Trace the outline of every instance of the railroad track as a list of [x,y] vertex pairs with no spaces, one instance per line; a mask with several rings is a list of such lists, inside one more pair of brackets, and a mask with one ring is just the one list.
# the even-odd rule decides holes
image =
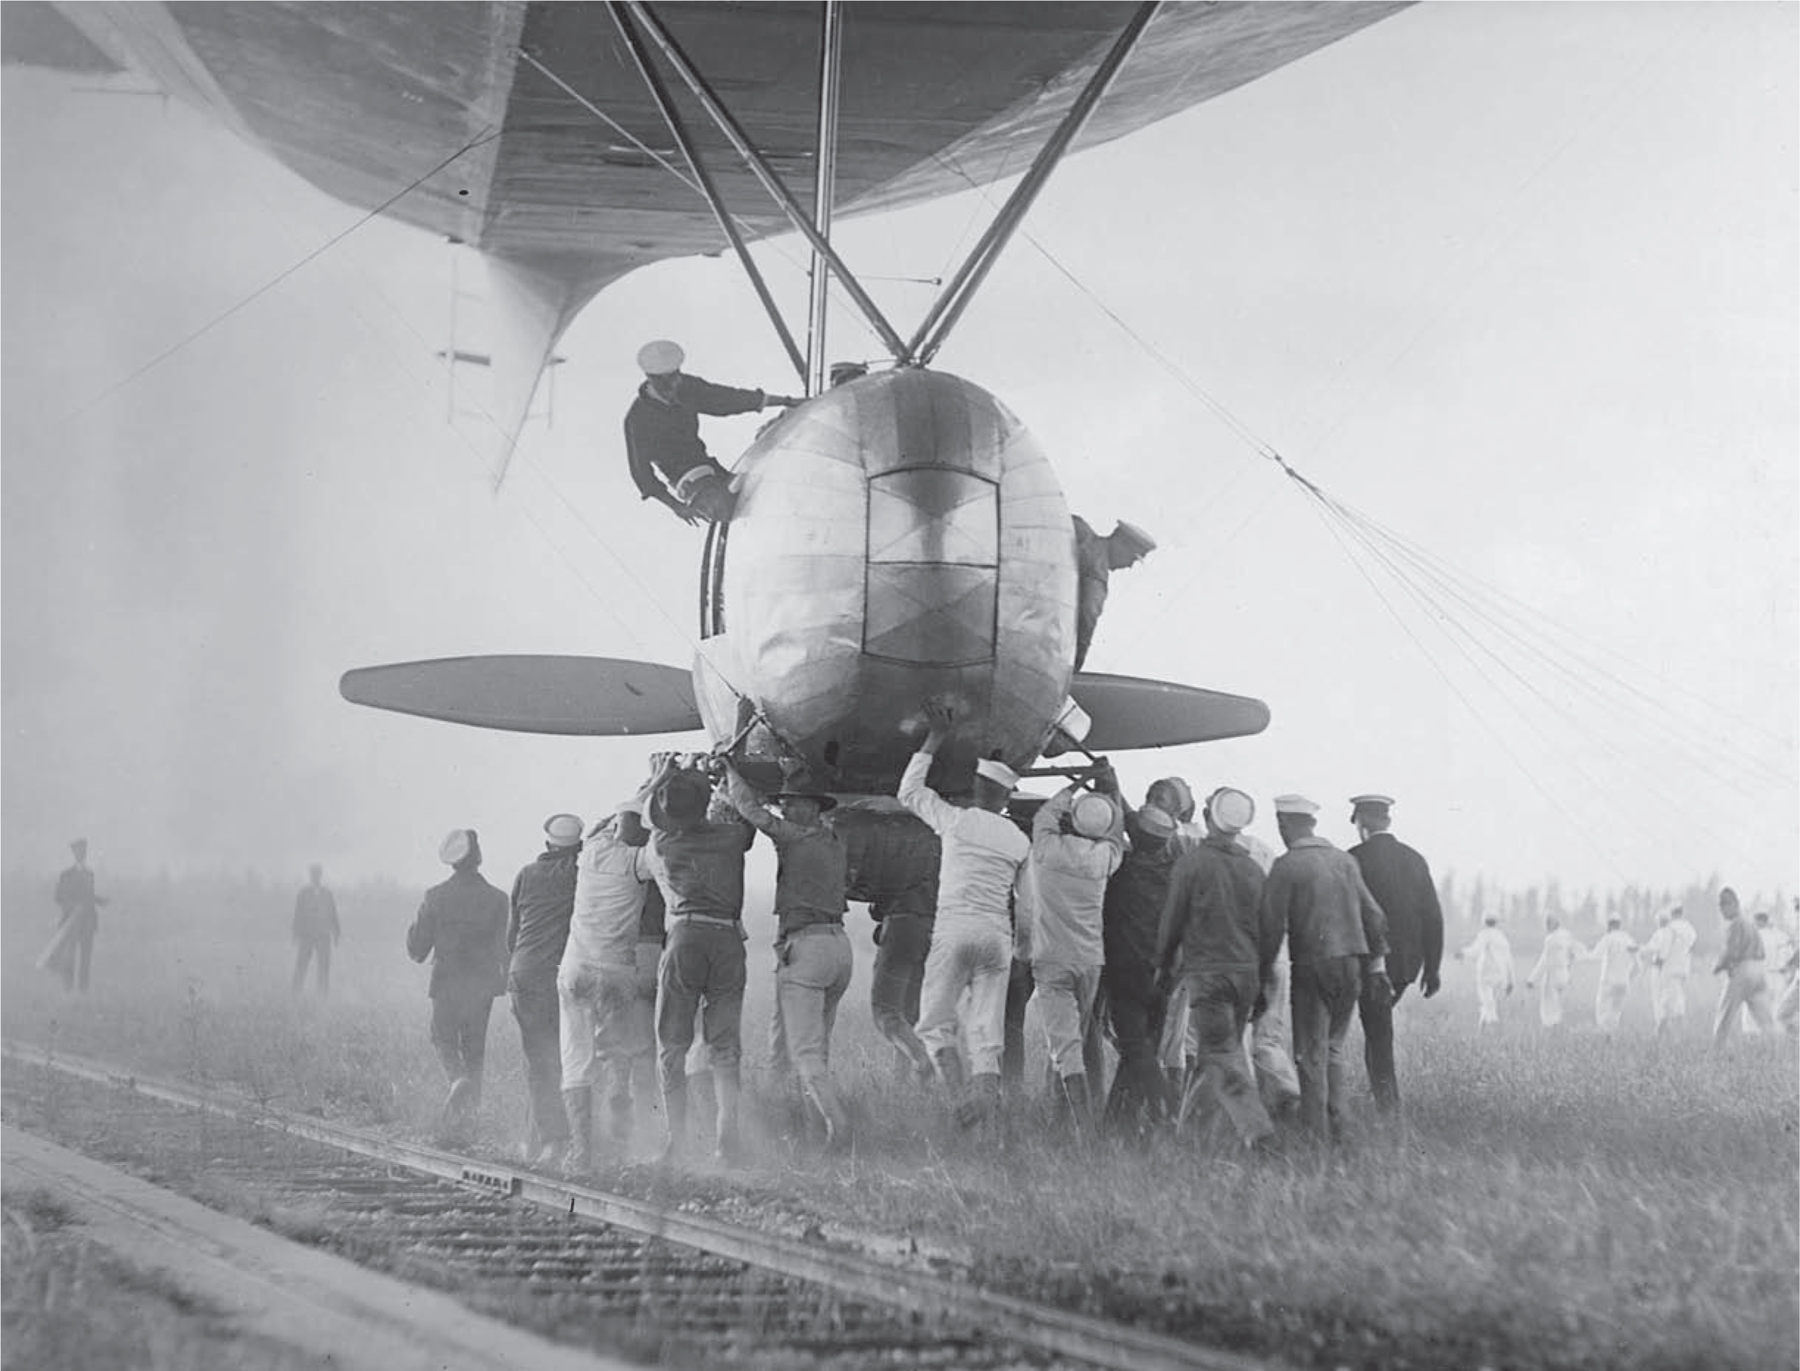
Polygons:
[[[816,1243],[777,1235],[272,1107],[239,1096],[139,1075],[98,1060],[4,1044],[7,1065],[33,1067],[327,1149],[310,1160],[286,1163],[278,1183],[292,1198],[315,1204],[325,1195],[350,1212],[374,1216],[377,1227],[406,1235],[410,1250],[431,1254],[483,1275],[523,1277],[533,1293],[625,1302],[640,1320],[657,1305],[682,1339],[729,1337],[734,1329],[776,1326],[791,1309],[806,1315],[780,1345],[830,1363],[976,1368],[1053,1364],[1141,1371],[1271,1371],[1272,1363],[1215,1350]],[[819,1293],[835,1296],[826,1310]]]

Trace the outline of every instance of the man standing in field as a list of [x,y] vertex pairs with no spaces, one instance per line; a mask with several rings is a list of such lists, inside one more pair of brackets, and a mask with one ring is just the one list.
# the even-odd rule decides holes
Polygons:
[[656,1034],[667,1131],[666,1159],[679,1159],[685,1151],[688,1126],[686,1057],[693,1042],[696,1013],[700,1014],[716,1100],[715,1145],[718,1160],[732,1163],[738,1154],[742,1000],[746,983],[745,934],[743,927],[744,857],[757,831],[725,807],[716,820],[711,813],[712,785],[701,771],[678,768],[662,780],[650,802],[650,865],[666,902],[668,935],[660,966],[656,1012]]
[[1740,1008],[1747,1008],[1758,1027],[1765,1031],[1772,1031],[1773,1025],[1762,943],[1753,925],[1742,918],[1738,897],[1732,888],[1726,887],[1720,891],[1719,904],[1726,931],[1726,944],[1714,968],[1714,974],[1725,974],[1727,979],[1715,1024],[1714,1048],[1723,1047],[1735,1027]]
[[1616,1031],[1621,1023],[1623,1006],[1631,980],[1637,968],[1638,945],[1623,931],[1621,918],[1613,916],[1608,918],[1606,931],[1584,958],[1600,962],[1600,973],[1596,996],[1596,1024],[1602,1032],[1610,1033]]
[[[1765,974],[1768,980],[1771,1006],[1779,1005],[1783,999],[1789,978],[1789,967],[1795,956],[1795,943],[1785,930],[1774,923],[1768,911],[1757,911],[1753,917],[1754,927],[1763,946]],[[1741,1012],[1744,1030],[1748,1033],[1758,1032],[1747,1005]]]
[[1537,983],[1540,993],[1540,1021],[1543,1027],[1552,1028],[1561,1024],[1563,1017],[1563,1000],[1571,980],[1573,962],[1586,956],[1585,946],[1567,930],[1561,927],[1559,919],[1553,915],[1545,917],[1546,935],[1539,959],[1525,982],[1528,989]]
[[450,879],[428,890],[406,937],[407,951],[415,962],[433,958],[429,992],[433,1007],[431,1037],[451,1085],[440,1119],[440,1133],[445,1145],[458,1146],[468,1143],[480,1100],[485,1058],[485,1036],[494,998],[504,991],[506,982],[508,902],[506,896],[479,875],[482,853],[475,830],[454,828],[440,844],[438,858],[454,870]]
[[1384,913],[1368,888],[1354,859],[1314,833],[1318,805],[1300,794],[1276,796],[1277,823],[1287,851],[1275,861],[1262,890],[1268,918],[1286,928],[1292,968],[1291,997],[1294,1050],[1300,1082],[1302,1124],[1321,1142],[1342,1138],[1350,1023],[1364,994],[1392,997],[1386,971],[1387,944]]
[[1199,1066],[1183,1097],[1178,1122],[1221,1106],[1246,1148],[1261,1145],[1275,1130],[1248,1072],[1244,1045],[1246,1026],[1268,1008],[1263,991],[1285,931],[1282,913],[1262,900],[1264,879],[1260,865],[1234,840],[1255,817],[1252,798],[1236,789],[1222,788],[1211,794],[1204,810],[1207,838],[1176,862],[1158,932],[1156,963],[1159,981],[1169,977],[1179,956],[1181,976],[1189,982],[1189,1002]]
[[584,825],[576,814],[558,813],[545,821],[546,847],[536,860],[518,872],[510,893],[507,944],[511,956],[506,980],[513,1012],[520,1030],[528,1080],[528,1113],[524,1158],[530,1165],[545,1166],[557,1159],[567,1146],[570,1131],[561,1093],[561,1061],[557,973],[569,934],[576,880],[576,867]]
[[1033,821],[1025,889],[1030,905],[1031,956],[1034,987],[1032,994],[1046,1039],[1052,1072],[1061,1086],[1055,1112],[1072,1116],[1077,1131],[1091,1131],[1093,1106],[1091,1091],[1104,1088],[1104,1082],[1088,1079],[1082,1049],[1091,1027],[1104,959],[1103,909],[1107,884],[1122,861],[1124,844],[1123,816],[1111,767],[1102,762],[1092,794],[1070,785],[1040,807]]
[[318,995],[323,998],[328,994],[332,951],[342,934],[334,894],[322,884],[322,866],[316,863],[309,866],[309,882],[297,893],[292,921],[292,938],[296,945],[296,959],[292,981],[292,992],[297,995],[302,991],[309,962],[316,958],[316,986]]
[[1499,928],[1497,915],[1485,916],[1483,927],[1468,946],[1456,954],[1458,959],[1471,961],[1474,967],[1479,1004],[1478,1029],[1499,1024],[1498,1002],[1503,995],[1510,995],[1514,985],[1513,961],[1509,942]]
[[[965,1127],[988,1118],[998,1103],[1007,991],[1014,942],[1009,907],[1031,844],[1025,835],[1002,811],[1019,778],[1004,762],[985,758],[977,761],[971,807],[951,805],[926,785],[927,776],[955,721],[951,708],[939,700],[929,700],[923,710],[929,731],[905,770],[898,789],[899,801],[938,833],[942,852],[933,940],[926,964],[918,1032]],[[957,1045],[960,1031],[970,1053],[967,1081]]]
[[[1376,794],[1353,796],[1351,818],[1362,840],[1350,849],[1369,888],[1386,915],[1389,946],[1388,966],[1395,1002],[1416,979],[1427,999],[1438,993],[1444,932],[1441,906],[1429,867],[1422,855],[1390,834],[1392,797]],[[1393,1035],[1393,1005],[1383,1005],[1378,997],[1359,1006],[1365,1044],[1365,1060],[1377,1109],[1392,1115],[1399,1106]]]
[[1677,907],[1658,916],[1658,928],[1644,946],[1642,954],[1651,967],[1652,1006],[1655,1029],[1660,1034],[1668,1024],[1686,1018],[1686,988],[1691,968],[1691,953],[1698,934],[1681,909]]
[[98,908],[107,902],[95,894],[93,873],[86,863],[88,846],[86,838],[78,838],[69,843],[74,863],[59,874],[54,896],[60,915],[56,934],[39,959],[38,965],[59,972],[66,992],[78,989],[84,994],[88,988],[92,949],[98,922]]
[[934,1073],[930,1058],[916,1032],[925,964],[931,945],[941,850],[936,834],[912,815],[849,809],[837,824],[847,844],[847,897],[867,902],[875,925],[875,954],[869,993],[871,1014],[877,1031],[894,1047],[899,1072],[928,1082]]

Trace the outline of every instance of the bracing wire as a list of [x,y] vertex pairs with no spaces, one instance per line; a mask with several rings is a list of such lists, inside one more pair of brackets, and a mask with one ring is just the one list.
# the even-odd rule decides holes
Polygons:
[[174,356],[289,278],[320,256],[383,214],[397,202],[471,151],[498,137],[490,124],[481,133],[349,225],[219,313],[122,377],[110,384],[74,410],[63,416],[61,422],[67,422],[84,414]]

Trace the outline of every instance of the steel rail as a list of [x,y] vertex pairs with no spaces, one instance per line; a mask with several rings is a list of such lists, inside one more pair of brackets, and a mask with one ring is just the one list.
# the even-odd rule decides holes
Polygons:
[[949,1279],[700,1216],[418,1144],[397,1141],[363,1129],[331,1123],[116,1068],[105,1062],[48,1049],[29,1054],[9,1041],[0,1046],[5,1062],[42,1067],[170,1103],[226,1116],[404,1168],[714,1254],[867,1301],[930,1317],[961,1318],[993,1337],[1117,1371],[1277,1371],[1281,1363],[1196,1346],[1168,1336],[1040,1304]]
[[620,0],[644,29],[747,166],[788,219],[793,228],[805,238],[814,251],[823,256],[856,305],[896,358],[903,354],[906,346],[899,334],[824,237],[703,76],[695,68],[677,41],[643,0]]
[[[824,0],[820,42],[820,68],[814,192],[814,223],[828,243],[832,229],[838,143],[839,102],[843,33],[843,0]],[[811,258],[806,380],[807,394],[816,395],[826,387],[826,331],[829,300],[830,266],[816,250]]]
[[748,248],[665,84],[654,68],[647,48],[633,25],[626,7],[617,0],[609,0],[606,9],[630,54],[669,131],[684,156],[721,231],[725,235],[799,377],[804,388],[810,369]]

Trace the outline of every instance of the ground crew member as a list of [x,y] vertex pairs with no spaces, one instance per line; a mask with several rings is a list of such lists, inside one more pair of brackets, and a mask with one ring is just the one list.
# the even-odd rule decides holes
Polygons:
[[1732,888],[1724,887],[1719,894],[1719,906],[1726,929],[1726,944],[1714,968],[1714,974],[1725,974],[1727,978],[1715,1023],[1714,1047],[1723,1047],[1735,1027],[1740,1008],[1748,1008],[1757,1026],[1765,1032],[1773,1030],[1773,1020],[1764,961],[1764,948],[1753,924],[1742,918],[1738,897]]
[[1295,1061],[1300,1081],[1302,1124],[1319,1141],[1337,1141],[1343,1136],[1349,1025],[1364,994],[1389,994],[1385,964],[1387,949],[1384,913],[1369,890],[1354,859],[1314,833],[1318,805],[1300,794],[1285,794],[1274,799],[1278,826],[1287,851],[1276,859],[1262,889],[1270,920],[1278,917],[1286,929],[1291,966],[1291,1006]]
[[[998,1102],[1007,986],[1014,944],[1009,909],[1031,843],[1002,812],[1018,775],[997,759],[977,761],[971,807],[954,806],[927,787],[925,778],[954,724],[953,710],[941,701],[930,700],[923,707],[929,730],[904,772],[897,792],[900,802],[938,833],[942,851],[933,939],[926,964],[918,1032],[965,1127],[987,1119]],[[967,1074],[957,1046],[959,1030],[969,1046]]]
[[1111,766],[1100,763],[1092,793],[1077,785],[1068,786],[1041,806],[1033,820],[1025,880],[1021,888],[1029,904],[1030,958],[1034,985],[1032,996],[1046,1040],[1051,1070],[1057,1084],[1056,1113],[1071,1116],[1078,1131],[1092,1131],[1093,1091],[1105,1088],[1102,1081],[1089,1081],[1082,1050],[1090,1030],[1104,962],[1103,908],[1107,884],[1120,865],[1124,850],[1123,812]]
[[[1766,911],[1758,911],[1753,916],[1753,923],[1764,950],[1764,963],[1771,1005],[1778,1005],[1784,996],[1788,979],[1787,967],[1795,955],[1795,943],[1784,930],[1772,922],[1771,915]],[[1741,1011],[1742,1025],[1747,1033],[1759,1032],[1747,1006]]]
[[1691,969],[1691,951],[1698,935],[1680,907],[1658,914],[1656,930],[1646,942],[1641,953],[1650,966],[1653,1021],[1659,1035],[1666,1025],[1686,1016],[1686,985]]
[[571,1131],[562,1169],[574,1177],[588,1174],[593,1166],[593,1089],[605,1081],[612,1137],[621,1157],[630,1155],[633,1067],[654,1050],[653,1012],[657,961],[661,952],[660,921],[648,965],[649,1005],[643,1003],[644,962],[643,911],[654,901],[660,919],[662,904],[649,864],[643,810],[653,790],[674,766],[665,754],[635,795],[588,829],[578,850],[568,936],[557,971],[562,1100]]
[[866,901],[875,924],[874,941],[877,948],[870,983],[870,1010],[877,1031],[895,1048],[899,1071],[928,1082],[934,1073],[930,1057],[916,1033],[924,968],[932,937],[941,849],[937,835],[913,815],[852,810],[840,816],[836,825],[847,846],[847,898]]
[[[1177,1105],[1185,1086],[1187,1069],[1191,1065],[1188,1054],[1189,1020],[1186,982],[1178,979],[1169,986],[1159,1050],[1159,1059],[1169,1095]],[[1176,834],[1170,841],[1180,852],[1198,844],[1205,835],[1203,827],[1195,823],[1196,803],[1190,784],[1181,777],[1168,777],[1152,782],[1146,793],[1145,804],[1163,809],[1177,822]]]
[[[1423,856],[1390,834],[1392,797],[1376,794],[1352,796],[1351,820],[1362,840],[1349,850],[1387,919],[1389,977],[1396,1002],[1416,979],[1427,999],[1439,992],[1444,930],[1442,912],[1433,877]],[[1360,1008],[1366,1065],[1377,1110],[1391,1114],[1399,1108],[1393,1034],[1393,1007],[1372,1002]]]
[[644,344],[636,358],[646,377],[623,422],[629,469],[643,499],[659,500],[690,526],[700,519],[723,523],[729,520],[737,502],[729,472],[709,454],[699,435],[699,415],[725,416],[758,411],[772,405],[793,406],[801,399],[718,385],[680,371],[685,355],[679,345],[666,339]]
[[481,1094],[485,1055],[485,1038],[493,999],[505,990],[507,961],[506,936],[509,909],[506,896],[478,874],[483,856],[475,830],[453,829],[439,845],[439,859],[454,869],[450,879],[429,889],[406,936],[407,951],[415,962],[433,958],[429,992],[433,1007],[431,1037],[451,1086],[439,1120],[440,1139],[447,1145],[458,1146],[469,1142]]
[[577,874],[577,861],[585,825],[576,814],[558,813],[545,821],[546,847],[536,860],[518,872],[510,893],[506,942],[511,956],[506,980],[513,1013],[520,1030],[528,1084],[527,1130],[523,1156],[529,1165],[545,1166],[558,1160],[569,1143],[569,1126],[560,1089],[562,1079],[557,974],[569,934]]
[[[1291,971],[1284,933],[1271,967],[1265,972],[1261,989],[1267,1007],[1251,1021],[1246,1034],[1246,1048],[1263,1106],[1273,1120],[1281,1120],[1298,1108],[1300,1091],[1297,1071],[1294,1065],[1291,1028]],[[1275,860],[1274,850],[1246,829],[1235,836],[1236,844],[1245,850],[1266,878]]]
[[86,863],[88,846],[86,838],[78,838],[69,843],[74,863],[59,874],[54,897],[60,912],[56,935],[40,959],[40,964],[59,973],[66,992],[78,989],[84,994],[88,988],[93,944],[98,924],[98,908],[107,901],[95,894],[93,873]]
[[1073,516],[1078,587],[1076,639],[1074,667],[1077,672],[1083,668],[1094,631],[1107,599],[1111,572],[1134,565],[1156,547],[1155,540],[1138,526],[1119,521],[1110,535],[1100,536],[1080,516]]
[[1540,1021],[1543,1027],[1552,1028],[1561,1024],[1563,1016],[1563,999],[1570,983],[1573,963],[1588,955],[1585,946],[1567,930],[1561,927],[1559,919],[1554,915],[1545,917],[1546,935],[1539,958],[1525,983],[1528,989],[1537,983],[1540,993]]
[[1103,909],[1104,955],[1102,983],[1119,1063],[1105,1111],[1105,1120],[1139,1134],[1150,1124],[1174,1116],[1178,1102],[1166,1086],[1157,1057],[1167,994],[1156,984],[1156,946],[1158,930],[1175,862],[1183,850],[1173,842],[1177,827],[1174,818],[1158,806],[1145,805],[1127,820],[1130,845],[1107,887]]
[[1485,917],[1483,927],[1468,946],[1456,954],[1459,960],[1473,961],[1478,995],[1478,1029],[1499,1023],[1498,1003],[1501,995],[1510,995],[1514,985],[1513,961],[1509,942],[1498,926],[1498,917],[1490,914]]
[[309,882],[297,893],[292,922],[292,938],[296,945],[296,960],[292,980],[292,993],[301,993],[309,961],[316,959],[316,988],[321,999],[328,994],[332,950],[342,934],[334,894],[322,884],[322,866],[315,863],[309,867]]
[[826,1151],[839,1153],[850,1145],[850,1121],[832,1085],[830,1075],[830,1038],[838,1005],[853,973],[853,953],[845,930],[847,847],[825,816],[837,803],[829,795],[795,792],[778,794],[779,815],[765,806],[739,774],[727,764],[728,795],[738,814],[773,841],[779,854],[776,891],[776,1004],[771,1026],[773,1065],[778,1076],[791,1070],[798,1078],[801,1090],[824,1124]]
[[694,1039],[696,1012],[700,1014],[716,1102],[715,1143],[717,1159],[729,1163],[738,1157],[742,1002],[746,980],[743,924],[744,856],[757,831],[734,814],[714,820],[710,807],[712,786],[704,773],[689,769],[676,769],[659,784],[650,800],[650,864],[667,906],[668,939],[660,964],[656,1010],[656,1033],[667,1136],[664,1159],[679,1159],[686,1149],[688,1122],[686,1059]]
[[1623,1007],[1631,980],[1637,969],[1638,944],[1623,931],[1621,918],[1613,916],[1607,919],[1607,929],[1584,958],[1600,962],[1599,981],[1596,994],[1596,1022],[1601,1032],[1615,1032],[1621,1024]]
[[1184,1094],[1177,1122],[1209,1117],[1215,1107],[1221,1107],[1247,1148],[1260,1145],[1275,1131],[1247,1068],[1245,1028],[1268,1007],[1261,987],[1271,971],[1285,931],[1283,912],[1261,900],[1265,881],[1261,867],[1235,839],[1254,818],[1254,801],[1241,791],[1224,787],[1211,794],[1203,811],[1206,839],[1176,862],[1159,927],[1156,956],[1158,977],[1165,980],[1178,973],[1187,982],[1198,1066]]

